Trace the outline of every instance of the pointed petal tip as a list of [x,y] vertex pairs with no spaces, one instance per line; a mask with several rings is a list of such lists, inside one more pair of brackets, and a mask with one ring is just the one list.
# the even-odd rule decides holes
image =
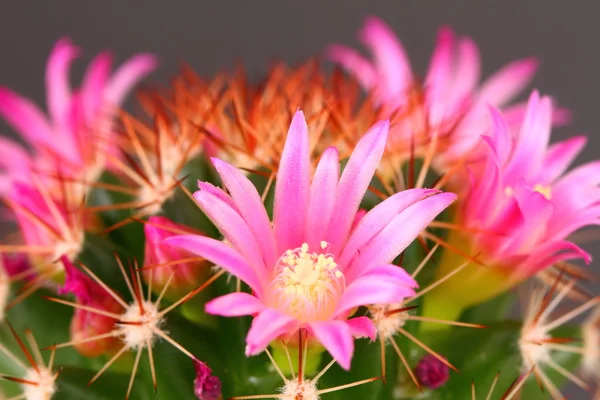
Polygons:
[[289,134],[293,133],[296,134],[300,133],[304,131],[308,132],[308,128],[305,116],[303,111],[299,107],[295,113],[293,117],[290,125]]
[[539,57],[531,56],[530,57],[524,58],[520,60],[523,70],[531,74],[535,73],[538,69],[540,65],[540,60],[537,58]]
[[443,25],[438,29],[437,34],[438,40],[446,42],[447,41],[452,41],[455,35],[455,32],[453,28],[449,25]]
[[380,120],[373,124],[363,136],[359,142],[369,137],[375,136],[375,140],[379,141],[380,140],[387,142],[387,137],[389,132],[390,124],[389,118],[388,119]]

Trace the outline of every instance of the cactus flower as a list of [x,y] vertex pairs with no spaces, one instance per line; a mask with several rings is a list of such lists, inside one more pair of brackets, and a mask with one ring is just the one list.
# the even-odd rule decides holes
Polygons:
[[261,353],[275,338],[292,336],[302,328],[324,346],[343,368],[349,369],[354,348],[353,337],[367,336],[374,339],[377,330],[368,317],[349,318],[352,310],[361,305],[397,302],[413,294],[416,283],[403,269],[390,263],[439,213],[454,200],[455,195],[434,190],[418,189],[401,192],[383,202],[368,213],[351,229],[361,201],[370,183],[385,148],[389,125],[387,121],[378,122],[359,140],[340,178],[337,149],[331,147],[325,151],[318,164],[311,183],[308,129],[302,112],[298,111],[291,122],[277,176],[272,226],[257,190],[241,171],[218,159],[212,160],[229,193],[203,182],[195,196],[200,206],[225,236],[226,242],[197,235],[176,236],[166,239],[167,243],[190,251],[203,257],[235,275],[250,286],[252,294],[240,292],[219,297],[205,305],[208,313],[225,316],[255,315],[247,340],[246,354],[251,355]]
[[433,132],[437,130],[439,157],[449,161],[463,157],[474,148],[487,125],[488,118],[486,106],[505,107],[525,88],[537,69],[538,61],[532,58],[523,59],[510,63],[482,83],[479,82],[481,65],[479,51],[472,39],[468,37],[456,38],[455,33],[448,27],[443,27],[439,30],[436,45],[422,86],[418,83],[405,50],[393,31],[382,20],[369,16],[359,34],[359,38],[373,54],[373,61],[367,60],[355,50],[341,45],[333,45],[327,51],[329,58],[349,71],[361,84],[387,111],[388,116],[393,119],[388,146],[392,153],[400,153],[405,160],[410,155],[412,144],[417,155],[423,155],[427,145],[432,139]]
[[[572,259],[582,259],[589,263],[591,256],[566,238],[581,227],[600,224],[600,178],[600,165],[597,161],[583,165],[569,172],[565,172],[585,144],[585,137],[577,137],[549,145],[552,113],[552,105],[549,98],[533,92],[528,103],[525,118],[520,130],[513,135],[499,111],[492,110],[493,127],[484,138],[488,149],[484,165],[474,164],[471,168],[471,181],[465,197],[460,203],[455,222],[461,229],[452,232],[448,240],[454,247],[470,254],[481,253],[479,258],[485,266],[473,265],[466,268],[429,294],[425,311],[453,320],[463,308],[488,300],[529,277],[559,262]],[[459,255],[446,250],[438,272],[438,277],[446,275],[457,265],[456,259]],[[448,295],[455,296],[450,307],[444,300]]]
[[[111,76],[112,55],[108,52],[101,52],[88,66],[81,87],[73,91],[69,84],[69,69],[80,50],[64,37],[56,43],[49,56],[46,68],[46,81],[48,116],[44,115],[31,101],[4,87],[0,87],[0,114],[28,144],[31,152],[25,150],[15,142],[5,139],[0,140],[0,152],[4,155],[0,160],[0,193],[4,195],[10,194],[10,182],[28,182],[32,173],[38,173],[58,187],[58,180],[52,175],[58,175],[84,182],[95,181],[107,163],[106,153],[115,150],[111,136],[112,122],[119,106],[135,84],[155,68],[156,61],[153,55],[141,54],[132,57]],[[81,197],[76,195],[75,202]]]

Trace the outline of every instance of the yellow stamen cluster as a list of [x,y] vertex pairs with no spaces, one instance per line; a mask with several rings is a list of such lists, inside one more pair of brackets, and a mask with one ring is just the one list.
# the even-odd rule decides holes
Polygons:
[[[534,185],[533,190],[543,195],[547,200],[551,200],[552,196],[552,190],[551,186],[547,185],[543,185],[538,183]],[[503,190],[507,196],[512,196],[514,193],[514,189],[511,187],[507,187]]]
[[551,186],[547,185],[536,184],[534,187],[534,191],[535,191],[543,195],[547,200],[551,200],[552,196],[552,190]]
[[[278,261],[275,270],[275,277],[271,284],[272,301],[275,307],[290,315],[295,317],[302,321],[321,320],[331,316],[345,287],[345,279],[334,259],[330,254],[310,252],[308,244],[304,243],[300,248],[286,251]],[[325,242],[321,242],[321,250],[326,250],[329,245]]]

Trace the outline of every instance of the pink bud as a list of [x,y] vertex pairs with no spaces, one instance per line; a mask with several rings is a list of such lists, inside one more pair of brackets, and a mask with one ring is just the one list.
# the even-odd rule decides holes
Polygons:
[[419,362],[414,371],[417,378],[421,384],[430,389],[435,389],[444,385],[447,381],[449,377],[449,369],[447,365],[432,355],[425,355]]
[[221,387],[221,383],[218,377],[213,375],[209,367],[205,364],[199,361],[195,361],[196,377],[194,381],[194,392],[199,400],[218,400],[222,398]]
[[[189,252],[167,245],[164,241],[167,237],[191,233],[199,234],[190,228],[173,222],[165,217],[155,216],[149,218],[145,226],[145,234],[146,238],[145,249],[144,267],[156,267],[143,270],[143,277],[146,282],[152,281],[152,287],[157,291],[162,291],[171,276],[174,275],[165,294],[168,299],[175,300],[191,291],[204,281],[210,272],[206,261]],[[179,260],[183,262],[161,266],[161,265]]]
[[[75,297],[78,304],[108,312],[120,314],[122,310],[121,305],[102,288],[99,284],[75,267],[65,255],[61,259],[65,269],[66,277],[64,286],[60,289],[59,294],[72,293]],[[84,340],[88,338],[107,333],[113,330],[116,320],[107,316],[76,308],[70,325],[71,339],[76,342]],[[77,343],[73,346],[83,355],[89,357],[96,357],[108,351],[114,350],[118,342],[118,338],[108,338],[84,343]]]

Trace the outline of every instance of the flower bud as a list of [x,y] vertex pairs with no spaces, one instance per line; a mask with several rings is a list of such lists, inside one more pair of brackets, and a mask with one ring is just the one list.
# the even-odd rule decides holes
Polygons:
[[[162,291],[172,275],[173,276],[165,293],[165,298],[175,301],[200,285],[207,279],[210,273],[209,263],[187,251],[170,246],[164,242],[165,238],[188,233],[198,233],[185,226],[177,224],[164,217],[154,216],[149,218],[148,222],[145,226],[145,252],[143,278],[146,282],[152,282],[152,287],[157,293]],[[182,262],[170,264],[179,260]]]
[[435,389],[441,387],[448,381],[449,375],[449,371],[448,366],[432,355],[428,354],[421,359],[415,368],[415,375],[422,385],[430,389]]
[[199,361],[195,361],[196,377],[194,381],[194,392],[199,400],[222,400],[221,383],[218,377],[213,375],[211,370],[207,365]]
[[[113,331],[116,320],[107,316],[78,308],[76,308],[70,325],[71,340],[75,342],[74,346],[76,350],[86,357],[96,357],[108,351],[114,350],[119,344],[118,338],[113,337],[87,342],[82,342],[86,339]],[[59,294],[72,293],[79,304],[106,312],[119,314],[123,311],[121,305],[103,288],[92,279],[75,267],[65,255],[61,259],[64,266],[66,275],[64,286],[60,289]]]

